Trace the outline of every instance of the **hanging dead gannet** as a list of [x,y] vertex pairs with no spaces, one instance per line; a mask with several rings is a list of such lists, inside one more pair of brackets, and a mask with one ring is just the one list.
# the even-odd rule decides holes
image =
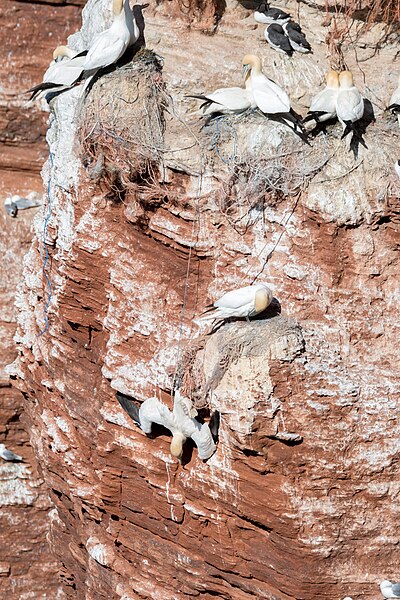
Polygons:
[[400,598],[400,583],[393,583],[387,580],[385,580],[380,583],[380,589],[382,594],[384,598],[389,599],[391,599]]
[[232,317],[248,319],[264,311],[271,303],[273,296],[271,289],[266,284],[255,284],[228,292],[207,308],[205,316],[201,316],[197,321],[216,320],[221,320],[228,319]]
[[266,2],[262,2],[254,13],[254,18],[258,23],[269,24],[275,23],[281,25],[291,19],[291,17],[289,14],[278,8],[268,6],[270,5]]
[[364,100],[358,89],[354,86],[352,73],[349,71],[344,71],[339,74],[339,89],[336,102],[336,110],[337,116],[343,127],[342,139],[346,137],[350,132],[356,133],[355,127],[355,123],[363,117],[364,111]]
[[397,115],[398,121],[400,126],[400,75],[399,77],[399,84],[397,88],[394,92],[391,97],[390,102],[388,109],[392,111],[392,113]]
[[336,104],[339,87],[339,73],[332,70],[326,76],[326,87],[316,95],[311,101],[311,105],[306,117],[303,119],[303,124],[314,120],[315,124],[329,120],[336,117]]
[[283,30],[287,37],[292,48],[296,51],[300,53],[308,53],[312,52],[311,47],[301,29],[300,25],[295,22],[290,20],[282,25]]
[[171,455],[181,460],[183,452],[183,445],[188,437],[192,438],[198,449],[198,457],[204,460],[210,458],[216,449],[216,442],[218,438],[219,418],[219,412],[215,411],[211,417],[209,424],[200,422],[195,418],[198,414],[191,401],[176,390],[174,396],[174,404],[172,413],[162,402],[155,398],[148,399],[142,403],[139,409],[130,397],[117,391],[116,396],[122,407],[142,430],[146,434],[151,434],[153,422],[169,429],[173,436],[170,447]]
[[42,83],[35,86],[27,91],[32,93],[30,100],[39,98],[47,94],[62,91],[70,88],[79,80],[83,72],[83,64],[85,60],[86,51],[81,53],[77,53],[64,44],[56,48],[53,53],[53,60],[44,75]]
[[211,93],[203,95],[188,95],[188,97],[204,100],[200,107],[203,116],[223,114],[237,114],[256,107],[254,98],[250,88],[250,83],[248,80],[245,84],[246,88],[235,87],[225,88],[220,88]]
[[265,76],[262,70],[262,63],[260,57],[253,55],[246,55],[243,60],[243,71],[245,82],[249,79],[250,83],[250,87],[256,104],[260,111],[266,115],[288,126],[303,139],[303,141],[307,142],[304,129],[299,118],[294,112],[290,105],[290,101],[286,92],[277,84]]
[[130,7],[129,0],[113,0],[113,22],[110,28],[96,36],[89,49],[82,68],[87,71],[106,67],[118,61],[126,51],[128,47],[132,45],[138,40],[140,33],[137,24]]
[[0,444],[0,457],[4,459],[5,461],[10,462],[19,462],[24,461],[22,457],[7,449],[5,445],[4,444]]
[[285,33],[281,25],[277,24],[271,24],[266,28],[264,32],[264,36],[267,41],[272,48],[279,52],[292,56],[293,52],[293,49],[288,38]]

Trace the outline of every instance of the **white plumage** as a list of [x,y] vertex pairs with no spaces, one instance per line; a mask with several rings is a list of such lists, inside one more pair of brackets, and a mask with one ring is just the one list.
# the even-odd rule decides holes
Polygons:
[[53,53],[53,60],[44,75],[42,83],[35,86],[27,91],[32,93],[31,99],[45,96],[46,94],[63,91],[73,86],[80,78],[83,72],[83,63],[85,62],[86,56],[78,54],[67,46],[58,46]]
[[400,179],[400,160],[397,160],[395,163],[395,169],[396,173]]
[[192,438],[198,449],[198,457],[204,460],[210,458],[216,449],[216,444],[219,422],[219,413],[215,412],[211,417],[210,426],[206,423],[201,423],[195,418],[198,414],[191,401],[176,390],[174,396],[174,403],[172,412],[162,402],[155,398],[148,399],[142,403],[139,410],[129,397],[117,391],[117,398],[120,404],[143,431],[147,434],[151,433],[153,423],[161,425],[169,430],[173,436],[170,449],[173,456],[182,459],[183,445],[188,437]]
[[284,23],[290,20],[290,15],[282,10],[274,7],[269,7],[268,2],[262,2],[254,13],[254,19],[259,23],[266,24],[270,24],[274,23],[282,25]]
[[351,131],[351,125],[361,119],[364,113],[364,100],[358,89],[354,86],[352,73],[349,71],[343,71],[339,76],[339,89],[336,104],[336,113],[343,126],[344,136]]
[[4,444],[0,444],[0,457],[4,459],[5,461],[10,462],[20,462],[23,460],[22,457],[7,449],[5,445]]
[[201,107],[203,115],[239,113],[243,112],[256,106],[252,92],[248,89],[237,87],[231,87],[229,88],[220,88],[208,94],[190,96],[204,101]]
[[103,68],[116,62],[120,59],[129,46],[133,45],[139,37],[140,33],[137,24],[130,7],[129,0],[113,0],[113,9],[114,19],[111,27],[97,36],[90,47],[83,65],[84,71],[90,71],[96,69]]
[[339,74],[335,71],[330,71],[326,77],[326,87],[321,91],[311,100],[311,104],[307,115],[303,122],[313,121],[317,122],[323,122],[332,119],[336,117],[336,105],[339,88]]
[[232,317],[241,318],[248,318],[256,315],[263,311],[268,307],[272,300],[273,296],[272,292],[269,287],[264,284],[255,284],[227,292],[218,300],[214,303],[210,313],[200,318],[199,321],[212,320],[218,320],[227,319]]
[[246,55],[243,60],[244,70],[246,74],[246,82],[248,76],[250,83],[250,88],[254,97],[255,102],[257,106],[262,112],[268,114],[287,113],[291,110],[289,96],[280,86],[265,76],[262,70],[262,63],[259,57],[252,55]]
[[400,598],[400,583],[393,583],[387,580],[385,580],[380,583],[380,589],[382,594],[384,598],[389,599]]

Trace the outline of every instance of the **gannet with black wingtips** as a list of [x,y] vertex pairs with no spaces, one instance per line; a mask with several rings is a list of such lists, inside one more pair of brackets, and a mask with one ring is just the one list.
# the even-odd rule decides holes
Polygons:
[[262,2],[254,13],[254,19],[259,23],[266,24],[270,24],[275,23],[281,25],[291,19],[291,17],[289,14],[278,8],[268,6],[270,5],[266,2]]
[[222,320],[232,318],[232,317],[248,319],[264,311],[270,304],[273,298],[273,294],[270,288],[264,284],[254,284],[228,292],[210,306],[204,315],[195,321]]
[[24,461],[22,457],[7,449],[5,445],[4,444],[0,444],[0,457],[4,460],[8,462],[19,462]]
[[389,110],[391,110],[393,114],[397,115],[399,126],[400,124],[400,75],[399,77],[398,86],[397,88],[393,93],[391,97],[390,102],[388,109]]
[[206,460],[214,454],[218,437],[219,419],[219,411],[214,411],[209,424],[200,422],[195,418],[198,414],[191,401],[176,390],[174,394],[174,403],[172,412],[161,402],[155,398],[148,399],[141,404],[139,410],[128,395],[117,392],[116,396],[121,406],[131,417],[144,433],[151,434],[153,422],[169,429],[173,436],[170,447],[170,453],[180,461],[183,453],[183,445],[188,437],[192,438],[198,449],[198,455],[200,459]]
[[293,50],[294,50],[300,53],[308,53],[312,52],[311,47],[301,29],[300,25],[293,21],[288,21],[282,25],[283,30],[286,35]]
[[290,42],[283,29],[281,25],[275,23],[266,27],[264,32],[264,36],[267,41],[272,48],[279,52],[286,54],[291,57],[293,53],[293,49]]
[[63,91],[71,87],[81,78],[83,71],[83,64],[86,58],[86,52],[77,53],[67,46],[61,44],[53,51],[53,60],[44,75],[42,82],[26,91],[32,93],[30,100],[37,99],[51,93]]
[[204,100],[200,107],[203,116],[209,116],[221,114],[235,114],[243,112],[247,110],[256,108],[255,100],[251,91],[249,79],[245,83],[245,88],[236,87],[224,88],[220,88],[208,94],[188,95],[187,97]]
[[337,116],[343,127],[343,133],[341,139],[343,139],[351,132],[356,135],[355,123],[363,117],[364,111],[364,100],[358,89],[354,86],[352,73],[349,71],[344,71],[339,74],[339,89],[336,102],[336,110]]
[[380,583],[380,589],[382,594],[385,599],[391,599],[400,598],[400,583],[393,583],[388,580],[385,580]]
[[90,71],[106,67],[117,62],[125,52],[129,46],[133,45],[138,40],[140,33],[128,0],[113,0],[113,12],[114,18],[110,28],[96,36],[89,49],[85,60],[83,64],[83,70]]
[[305,123],[313,121],[317,124],[332,119],[336,117],[336,104],[339,87],[339,72],[332,70],[326,74],[326,87],[321,91],[311,100],[311,104],[308,112],[302,123]]
[[250,79],[250,87],[256,104],[259,109],[264,115],[284,124],[290,127],[304,142],[308,143],[304,129],[299,118],[290,106],[290,100],[286,92],[278,85],[273,81],[266,77],[262,70],[262,63],[260,58],[255,55],[246,55],[243,59],[243,73],[245,80]]

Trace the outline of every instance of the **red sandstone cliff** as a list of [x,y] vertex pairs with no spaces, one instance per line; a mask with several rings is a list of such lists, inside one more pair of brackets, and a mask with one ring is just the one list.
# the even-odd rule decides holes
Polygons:
[[[50,547],[60,562],[65,594],[71,598],[160,598],[293,599],[376,598],[379,580],[398,576],[397,521],[398,468],[396,343],[399,189],[391,164],[399,149],[399,133],[383,117],[366,133],[367,151],[361,149],[357,161],[344,149],[339,128],[307,149],[287,131],[258,117],[228,119],[204,131],[187,112],[195,106],[184,94],[240,81],[237,71],[249,47],[264,55],[266,67],[289,89],[300,111],[327,67],[320,12],[308,9],[303,18],[315,32],[315,55],[287,61],[265,48],[249,12],[230,2],[214,38],[173,26],[160,8],[148,14],[146,44],[164,56],[164,67],[145,52],[124,69],[101,78],[82,105],[77,87],[52,102],[53,119],[48,137],[51,154],[43,175],[50,194],[25,261],[24,284],[17,295],[19,326],[16,338],[19,356],[12,370],[16,385],[25,392],[26,423],[55,508],[51,521]],[[210,406],[222,412],[218,452],[206,463],[199,462],[195,448],[184,469],[171,459],[166,435],[148,440],[128,419],[115,400],[115,388],[142,400],[155,394],[169,403],[174,374],[198,407]],[[226,289],[250,283],[255,277],[272,285],[277,301],[265,317],[250,323],[231,323],[205,338],[191,319]],[[395,56],[391,45],[363,63],[372,100],[390,85],[382,68]],[[40,337],[49,290],[43,278],[43,217],[51,210],[46,236],[51,259],[48,272],[52,285],[48,330]],[[85,34],[92,25],[86,10]],[[368,44],[357,52],[369,57]]]

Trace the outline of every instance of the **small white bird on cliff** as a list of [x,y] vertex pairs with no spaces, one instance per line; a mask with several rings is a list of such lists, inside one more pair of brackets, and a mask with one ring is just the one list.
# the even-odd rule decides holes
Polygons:
[[400,583],[393,583],[387,580],[385,580],[380,583],[380,589],[382,594],[384,598],[389,599],[400,598]]
[[304,118],[303,123],[306,123],[311,121],[315,121],[315,123],[327,121],[336,117],[336,105],[339,88],[339,73],[332,70],[326,76],[326,84],[325,88],[312,98],[310,107],[306,117]]
[[31,88],[27,91],[32,93],[30,100],[39,98],[47,94],[65,90],[73,86],[80,78],[83,72],[83,64],[86,58],[86,52],[77,53],[64,44],[56,48],[53,53],[53,60],[44,75],[42,83]]
[[5,445],[4,444],[0,444],[0,457],[4,459],[5,461],[10,462],[19,462],[24,461],[22,457],[7,449]]
[[390,102],[388,109],[392,111],[392,113],[397,115],[399,126],[400,124],[400,77],[399,75],[398,85],[397,89],[394,91],[391,97]]
[[298,117],[294,112],[290,104],[290,100],[286,92],[276,83],[265,76],[262,70],[262,63],[260,57],[253,55],[246,55],[243,59],[243,74],[246,82],[248,78],[250,82],[250,88],[256,104],[260,111],[271,118],[288,126],[304,140],[302,141],[307,141],[304,133],[304,129]]
[[130,397],[117,391],[116,396],[122,407],[142,430],[146,434],[151,434],[153,422],[169,429],[173,436],[170,447],[171,454],[181,461],[183,452],[183,445],[188,437],[192,438],[198,449],[199,458],[205,460],[211,457],[216,449],[216,442],[218,438],[219,418],[219,412],[215,411],[211,417],[209,424],[200,422],[195,418],[198,414],[191,401],[183,396],[176,390],[174,396],[174,403],[172,412],[161,402],[155,398],[148,399],[142,403],[139,410]]
[[264,311],[271,303],[273,296],[271,289],[266,284],[255,284],[228,292],[210,306],[206,312],[205,316],[201,316],[197,321],[216,320],[221,320],[228,319],[232,317],[248,319]]
[[358,89],[354,86],[352,73],[349,71],[344,71],[339,74],[339,89],[336,102],[336,110],[337,116],[343,127],[342,140],[351,132],[355,133],[355,123],[363,117],[364,111],[364,100]]
[[89,49],[85,60],[83,64],[83,70],[88,71],[106,67],[118,61],[126,51],[128,47],[134,44],[139,38],[140,32],[133,14],[128,0],[113,0],[113,13],[114,17],[111,27],[95,37]]

